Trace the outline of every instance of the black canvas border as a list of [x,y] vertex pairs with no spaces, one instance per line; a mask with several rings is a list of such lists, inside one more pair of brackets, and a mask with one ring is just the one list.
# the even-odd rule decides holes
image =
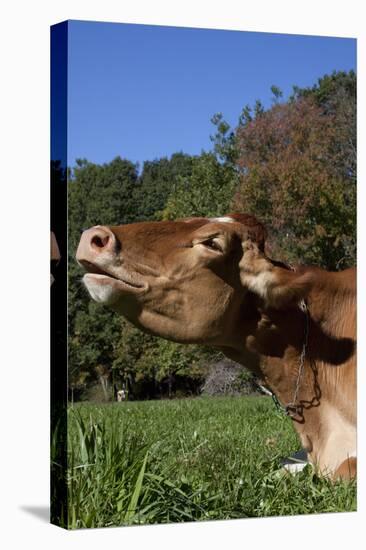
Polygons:
[[51,438],[51,507],[51,523],[68,528],[67,483],[67,375],[68,353],[67,339],[68,325],[67,298],[67,155],[67,92],[68,58],[68,22],[62,22],[51,27],[51,66],[50,70],[51,80],[51,163],[50,171],[51,189],[51,229],[55,234],[60,251],[61,257],[55,276],[55,280],[51,287],[51,380],[50,384],[51,400],[51,416],[50,420]]

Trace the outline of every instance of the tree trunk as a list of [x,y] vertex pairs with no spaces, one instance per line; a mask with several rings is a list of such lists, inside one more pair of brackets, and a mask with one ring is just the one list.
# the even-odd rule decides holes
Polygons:
[[106,401],[108,401],[108,392],[107,381],[105,377],[100,375],[99,380],[101,384],[105,400]]

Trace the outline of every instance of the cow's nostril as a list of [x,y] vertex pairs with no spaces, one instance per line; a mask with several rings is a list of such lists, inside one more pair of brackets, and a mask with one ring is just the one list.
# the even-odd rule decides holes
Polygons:
[[105,237],[101,237],[97,235],[96,235],[92,237],[91,242],[91,246],[100,249],[104,248],[108,243],[109,239],[109,237],[107,234]]

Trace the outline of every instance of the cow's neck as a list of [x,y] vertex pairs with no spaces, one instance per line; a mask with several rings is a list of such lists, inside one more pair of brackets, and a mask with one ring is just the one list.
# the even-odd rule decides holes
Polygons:
[[351,377],[355,375],[352,365],[352,357],[354,353],[354,341],[352,337],[352,328],[344,325],[345,310],[354,308],[354,295],[350,292],[328,292],[322,287],[313,289],[307,300],[308,312],[304,313],[298,306],[281,311],[258,306],[255,317],[246,320],[244,349],[235,357],[260,376],[265,384],[273,391],[281,403],[285,406],[294,401],[301,362],[301,354],[303,350],[306,336],[307,314],[309,331],[304,365],[297,393],[297,404],[302,405],[293,418],[295,427],[299,433],[303,446],[310,450],[317,446],[319,436],[318,429],[322,421],[322,415],[329,414],[329,410],[338,410],[352,423],[352,414],[347,403],[348,396],[344,395],[344,405],[340,405],[340,392],[344,390],[336,386],[342,376]]
[[[319,392],[317,374],[316,369],[310,355],[310,348],[311,344],[310,331],[312,324],[310,313],[299,308],[292,308],[285,312],[276,310],[261,308],[259,317],[253,334],[249,335],[245,341],[248,348],[258,353],[261,359],[260,364],[260,375],[265,385],[271,389],[285,407],[290,404],[299,404],[306,401],[308,405],[317,406],[320,397]],[[304,410],[299,410],[300,417],[297,419],[301,421]]]
[[320,284],[313,287],[306,301],[307,311],[303,311],[298,305],[282,310],[271,309],[260,303],[255,303],[248,318],[243,320],[245,327],[242,332],[246,335],[243,343],[246,350],[260,357],[260,372],[284,403],[292,400],[300,363],[300,357],[306,343],[306,355],[302,399],[312,399],[318,392],[316,386],[322,381],[322,385],[351,361],[355,351],[355,291],[340,284],[335,287],[325,284],[322,279]]

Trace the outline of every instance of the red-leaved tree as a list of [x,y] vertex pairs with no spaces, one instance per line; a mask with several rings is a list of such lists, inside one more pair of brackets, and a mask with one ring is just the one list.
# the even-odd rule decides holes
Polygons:
[[253,213],[269,227],[271,238],[271,253],[293,262],[315,263],[330,269],[339,269],[355,263],[356,187],[354,174],[345,169],[344,149],[341,142],[345,133],[338,123],[336,113],[327,113],[310,97],[300,97],[283,104],[277,103],[269,110],[259,112],[255,118],[249,119],[236,130],[237,161],[241,175],[239,187],[234,199],[233,207],[237,210]]

